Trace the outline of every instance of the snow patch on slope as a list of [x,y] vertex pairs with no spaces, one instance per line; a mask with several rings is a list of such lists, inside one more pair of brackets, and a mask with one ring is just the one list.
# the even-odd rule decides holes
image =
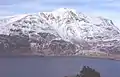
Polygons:
[[[74,39],[75,40],[79,40],[83,39],[87,41],[95,41],[101,40],[114,39],[119,38],[116,36],[120,36],[119,31],[114,25],[111,20],[106,19],[101,17],[95,17],[84,15],[86,14],[78,13],[76,10],[72,9],[65,8],[61,8],[56,10],[55,10],[51,12],[43,12],[32,14],[27,14],[15,16],[6,19],[2,19],[4,20],[4,22],[0,21],[0,26],[1,28],[0,33],[3,34],[7,34],[11,33],[11,31],[9,30],[13,29],[13,31],[15,30],[19,30],[25,34],[29,35],[30,33],[28,32],[32,31],[36,34],[40,32],[53,33],[51,34],[57,35],[63,39],[65,40],[69,40],[70,41]],[[12,32],[12,33],[16,33],[14,32]]]

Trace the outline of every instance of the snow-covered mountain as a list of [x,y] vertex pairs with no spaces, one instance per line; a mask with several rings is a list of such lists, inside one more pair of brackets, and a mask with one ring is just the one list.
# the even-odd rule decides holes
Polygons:
[[[12,48],[11,51],[13,52],[17,52],[16,50],[16,45],[20,44],[20,46],[25,47],[23,44],[24,42],[21,44],[21,42],[26,40],[26,37],[28,40],[28,51],[30,51],[35,54],[52,55],[62,55],[60,54],[64,55],[68,54],[69,55],[77,54],[82,52],[82,50],[90,50],[103,53],[102,52],[104,51],[105,53],[116,52],[117,52],[118,54],[120,45],[119,42],[120,36],[120,32],[118,28],[113,24],[112,20],[106,19],[102,17],[94,17],[88,16],[84,14],[80,13],[73,9],[64,8],[60,8],[51,12],[43,12],[31,14],[27,14],[14,16],[8,17],[1,19],[0,20],[0,30],[1,38],[0,36],[1,46],[5,47],[2,49],[10,48],[10,44],[13,45],[14,45],[15,48]],[[6,42],[10,42],[6,46],[5,44]],[[12,42],[10,41],[14,39],[16,39]],[[16,41],[20,41],[20,43],[18,42]],[[22,48],[20,47],[18,46],[18,48]],[[5,40],[7,39],[7,41],[6,41]]]

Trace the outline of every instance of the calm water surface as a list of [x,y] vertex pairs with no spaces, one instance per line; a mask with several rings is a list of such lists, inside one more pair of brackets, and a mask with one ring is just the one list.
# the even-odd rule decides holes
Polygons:
[[101,73],[101,77],[120,77],[120,61],[109,60],[103,59],[105,60],[101,59],[92,59],[88,58],[74,57],[22,57],[24,58],[20,57],[11,57],[7,58],[0,58],[0,77],[63,77],[67,75],[73,75],[78,73],[84,64],[85,65],[89,66],[93,68],[94,68]]

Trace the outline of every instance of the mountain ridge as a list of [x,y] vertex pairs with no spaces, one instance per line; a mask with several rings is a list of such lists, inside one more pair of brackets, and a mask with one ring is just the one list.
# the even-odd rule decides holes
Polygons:
[[[87,16],[81,13],[80,13],[73,9],[65,8],[61,8],[50,12],[42,12],[31,14],[27,14],[19,15],[14,17],[14,16],[3,19],[0,19],[0,29],[1,27],[0,34],[0,45],[3,50],[1,50],[2,54],[4,50],[5,53],[8,53],[8,50],[11,49],[11,53],[15,53],[19,54],[24,53],[29,53],[37,55],[75,55],[79,53],[83,53],[84,50],[86,54],[90,53],[86,51],[95,51],[104,55],[105,54],[113,54],[120,53],[119,49],[120,45],[120,30],[116,27],[112,21],[113,20],[106,19],[102,17],[93,17]],[[27,42],[26,43],[26,44],[23,43]]]

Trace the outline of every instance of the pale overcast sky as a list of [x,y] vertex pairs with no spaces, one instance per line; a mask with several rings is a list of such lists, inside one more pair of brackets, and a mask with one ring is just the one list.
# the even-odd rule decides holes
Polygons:
[[75,9],[79,12],[81,12],[92,15],[98,16],[102,16],[106,18],[108,18],[112,20],[113,20],[114,24],[118,26],[120,29],[120,22],[119,24],[120,20],[120,0],[0,0],[0,17],[12,15],[19,14],[27,13],[31,13],[45,11],[50,11],[60,8],[71,8]]

